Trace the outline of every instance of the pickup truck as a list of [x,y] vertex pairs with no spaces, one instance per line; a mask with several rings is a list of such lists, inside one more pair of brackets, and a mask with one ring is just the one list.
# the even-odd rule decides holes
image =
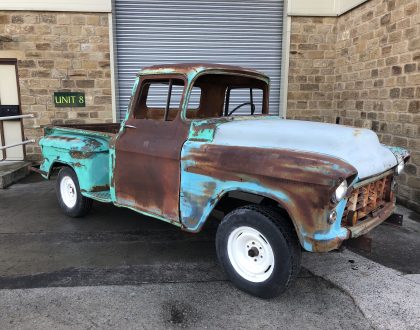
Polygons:
[[283,119],[269,113],[269,78],[260,72],[235,66],[211,64],[178,64],[144,68],[136,77],[126,117],[121,124],[95,124],[46,127],[40,144],[44,158],[39,171],[47,180],[55,170],[59,170],[56,183],[57,201],[66,215],[80,218],[88,213],[94,200],[128,208],[145,215],[168,222],[188,232],[198,233],[214,210],[224,212],[216,233],[216,251],[220,263],[236,287],[257,296],[267,298],[280,294],[293,282],[299,272],[301,251],[324,252],[339,248],[343,241],[366,233],[387,219],[393,212],[395,205],[396,176],[401,173],[410,155],[405,149],[382,145],[374,131],[333,124]]

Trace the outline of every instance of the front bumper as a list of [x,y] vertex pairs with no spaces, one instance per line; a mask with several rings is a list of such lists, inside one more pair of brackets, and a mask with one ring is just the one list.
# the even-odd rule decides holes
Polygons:
[[358,222],[356,225],[346,228],[349,232],[349,238],[355,238],[365,234],[383,222],[392,215],[395,209],[395,204],[392,202],[385,204],[382,208],[376,211],[372,212],[371,217],[363,221]]
[[388,202],[381,209],[374,211],[362,221],[353,226],[347,226],[334,229],[327,234],[322,235],[316,234],[313,236],[303,236],[303,246],[305,250],[312,252],[326,252],[337,249],[342,245],[345,240],[358,237],[367,233],[390,217],[395,209],[395,202]]
[[307,233],[303,237],[303,246],[307,251],[318,252],[325,252],[339,248],[345,240],[358,237],[365,234],[383,222],[392,215],[395,208],[394,185],[394,172],[393,170],[382,173],[381,175],[356,183],[349,192],[347,198],[342,200],[335,208],[337,215],[337,219],[327,230],[323,230]]

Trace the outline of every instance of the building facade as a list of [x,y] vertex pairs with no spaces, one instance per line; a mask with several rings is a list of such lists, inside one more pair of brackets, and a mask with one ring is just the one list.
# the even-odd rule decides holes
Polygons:
[[[17,59],[18,85],[20,92],[20,110],[22,114],[33,114],[34,118],[22,118],[25,138],[38,140],[42,135],[42,126],[50,124],[104,122],[112,122],[111,80],[108,13],[43,12],[45,11],[0,11],[0,59]],[[63,108],[54,106],[53,94],[58,91],[84,92],[86,107],[82,108]],[[38,144],[28,144],[26,148],[26,159],[31,160],[39,160],[40,152]],[[3,125],[10,125],[9,120]]]
[[[270,101],[272,112],[286,117],[337,123],[372,129],[378,133],[381,142],[409,148],[413,156],[401,180],[399,196],[401,202],[420,212],[420,15],[419,0],[323,0],[315,2],[307,0],[271,1],[200,1],[180,0],[168,2],[115,0],[73,1],[30,1],[17,0],[3,2],[0,6],[0,115],[6,116],[10,109],[18,109],[19,114],[32,114],[34,117],[2,122],[0,143],[5,145],[21,141],[23,135],[28,139],[40,139],[43,125],[120,121],[125,114],[132,82],[138,69],[153,64],[176,62],[215,62],[253,67],[268,74],[272,82]],[[1,157],[11,159],[22,157],[34,161],[40,160],[40,148],[34,143],[7,149]],[[85,101],[83,107],[62,107],[57,105],[53,96],[57,93],[75,92],[82,93]],[[14,83],[14,93],[9,90]]]
[[291,118],[329,122],[371,129],[377,133],[382,143],[408,148],[411,153],[411,159],[406,167],[405,173],[400,177],[399,192],[399,201],[413,209],[420,211],[420,0],[370,0],[337,17],[292,17],[287,116]]

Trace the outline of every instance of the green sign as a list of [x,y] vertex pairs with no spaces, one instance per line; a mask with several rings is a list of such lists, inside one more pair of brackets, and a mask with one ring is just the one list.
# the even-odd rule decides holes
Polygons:
[[56,107],[85,107],[85,94],[80,92],[54,92],[54,103]]

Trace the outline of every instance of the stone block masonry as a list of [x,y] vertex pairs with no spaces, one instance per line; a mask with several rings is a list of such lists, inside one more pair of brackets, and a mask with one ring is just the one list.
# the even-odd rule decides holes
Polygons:
[[372,129],[377,133],[382,143],[404,147],[410,150],[412,157],[406,168],[405,174],[400,177],[399,201],[407,206],[420,212],[420,0],[370,0],[339,17],[292,17],[288,104],[287,117],[327,122],[335,122],[339,120],[341,124]]
[[[0,51],[19,51],[24,55],[18,62],[19,81],[20,85],[22,112],[34,114],[34,119],[24,119],[25,136],[30,139],[34,138],[38,141],[42,134],[42,126],[50,124],[67,124],[105,122],[112,122],[110,58],[108,15],[101,13],[71,13],[16,11],[0,11]],[[84,92],[86,97],[86,108],[55,108],[52,94],[57,91]],[[38,144],[26,146],[28,160],[40,160],[40,152]]]

